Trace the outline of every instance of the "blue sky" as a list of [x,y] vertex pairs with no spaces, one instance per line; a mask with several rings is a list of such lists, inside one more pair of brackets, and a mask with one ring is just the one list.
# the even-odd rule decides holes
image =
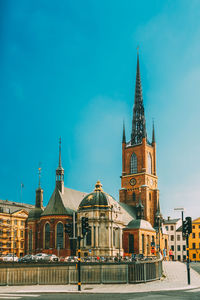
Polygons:
[[155,121],[157,148],[157,170],[159,182],[161,208],[164,216],[173,215],[173,207],[184,206],[187,214],[195,218],[200,215],[199,203],[200,199],[199,183],[200,173],[200,143],[199,136],[200,120],[199,116],[200,106],[200,2],[195,0],[165,1],[133,1],[99,0],[72,1],[0,0],[0,105],[1,138],[0,157],[0,198],[16,201],[20,201],[20,182],[24,183],[22,201],[34,204],[38,180],[37,169],[40,162],[42,169],[42,186],[44,190],[44,204],[46,205],[55,186],[55,170],[58,164],[58,139],[62,136],[62,160],[65,171],[65,186],[87,192],[93,190],[95,182],[100,178],[104,189],[118,200],[118,192],[120,188],[122,123],[125,118],[127,139],[130,138],[132,111],[134,96],[136,64],[136,46],[140,45],[140,64],[148,135],[151,136],[152,117]]

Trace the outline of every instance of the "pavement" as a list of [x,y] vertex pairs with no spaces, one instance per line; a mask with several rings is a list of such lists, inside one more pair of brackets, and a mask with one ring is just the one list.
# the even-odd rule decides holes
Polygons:
[[[116,284],[82,285],[82,289],[81,293],[113,293],[132,293],[164,291],[180,290],[191,289],[200,289],[200,276],[197,272],[190,268],[191,276],[191,283],[189,286],[187,283],[187,273],[186,264],[179,262],[168,261],[164,261],[163,266],[164,276],[159,280],[145,283],[135,284]],[[77,292],[77,285],[31,285],[27,286],[0,286],[0,293],[19,293],[23,294],[28,293],[73,293]]]

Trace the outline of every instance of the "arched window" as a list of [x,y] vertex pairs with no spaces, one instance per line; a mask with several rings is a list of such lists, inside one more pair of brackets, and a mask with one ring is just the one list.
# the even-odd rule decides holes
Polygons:
[[32,229],[30,229],[29,232],[29,253],[32,253]]
[[115,236],[115,229],[113,227],[113,245],[115,248],[115,241],[116,243]]
[[90,228],[86,236],[86,244],[87,246],[91,246],[91,230]]
[[45,226],[45,249],[49,249],[50,247],[50,227],[49,223],[46,223]]
[[56,238],[56,248],[63,249],[63,236],[64,236],[63,234],[64,232],[63,227],[63,223],[59,222],[57,225]]
[[148,153],[148,173],[151,174],[152,174],[152,158],[150,153]]
[[137,157],[135,153],[133,153],[131,157],[131,163],[130,167],[131,171],[131,174],[137,173],[138,172],[137,167]]
[[133,195],[133,201],[136,201],[136,195],[134,191],[132,197]]

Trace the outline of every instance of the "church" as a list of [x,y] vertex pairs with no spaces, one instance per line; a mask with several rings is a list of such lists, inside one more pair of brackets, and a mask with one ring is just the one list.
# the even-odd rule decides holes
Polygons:
[[[63,256],[77,255],[77,237],[82,235],[81,221],[83,217],[87,217],[90,229],[85,238],[81,240],[81,256],[125,256],[135,254],[142,254],[146,256],[152,255],[152,247],[156,247],[159,250],[168,249],[168,237],[163,230],[162,223],[162,216],[160,212],[159,196],[159,192],[157,184],[158,177],[156,171],[156,145],[154,124],[152,130],[152,138],[150,142],[147,136],[146,124],[143,100],[139,60],[139,54],[137,54],[137,62],[134,105],[133,111],[132,128],[131,136],[130,140],[126,141],[125,127],[123,124],[122,147],[122,163],[121,188],[119,191],[119,201],[117,201],[103,190],[101,182],[97,181],[92,192],[88,194],[68,188],[64,186],[64,171],[61,160],[61,139],[59,143],[59,154],[58,167],[56,170],[56,177],[55,188],[49,201],[45,209],[43,206],[43,190],[40,185],[40,179],[36,194],[35,207],[29,212],[26,229],[26,252],[34,254],[41,252]],[[69,237],[65,232],[65,228],[66,224],[72,224],[74,230],[73,236]]]

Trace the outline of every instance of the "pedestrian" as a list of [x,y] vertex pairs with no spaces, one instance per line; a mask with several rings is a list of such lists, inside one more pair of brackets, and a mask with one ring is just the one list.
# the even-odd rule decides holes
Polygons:
[[164,261],[166,261],[166,249],[164,247],[163,252]]
[[170,261],[172,261],[172,257],[173,253],[172,254],[172,249],[170,249],[169,252],[169,257]]

